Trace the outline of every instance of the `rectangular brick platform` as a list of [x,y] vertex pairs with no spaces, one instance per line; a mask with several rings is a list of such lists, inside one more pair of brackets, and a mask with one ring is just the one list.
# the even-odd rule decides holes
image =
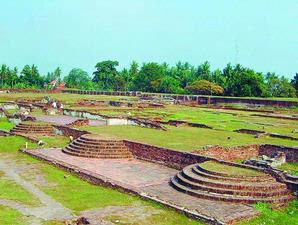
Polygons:
[[257,211],[251,206],[240,204],[234,204],[197,198],[177,191],[169,185],[170,178],[179,171],[162,165],[134,159],[119,159],[115,160],[107,159],[99,159],[83,158],[69,155],[62,152],[61,149],[35,149],[33,150],[23,150],[23,152],[51,163],[66,170],[76,173],[83,179],[95,184],[102,184],[118,188],[140,196],[144,198],[153,200],[175,209],[183,212],[190,216],[218,224],[225,224],[234,222],[239,220],[257,215]]

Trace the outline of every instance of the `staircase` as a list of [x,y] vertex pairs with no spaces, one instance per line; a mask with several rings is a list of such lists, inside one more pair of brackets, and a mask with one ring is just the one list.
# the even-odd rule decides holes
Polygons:
[[293,197],[285,184],[277,182],[274,178],[267,174],[264,174],[260,176],[238,176],[225,174],[220,172],[216,172],[204,169],[198,164],[194,164],[186,167],[171,179],[170,185],[177,190],[204,199],[213,200],[236,203],[253,204],[259,202],[271,203],[277,206],[281,206],[290,201]]
[[31,123],[21,123],[17,125],[11,130],[10,131],[11,133],[16,134],[28,135],[33,136],[31,135],[48,136],[52,136],[54,135],[54,131],[53,127],[49,124],[42,124],[34,122],[29,122]]
[[113,159],[121,159],[126,158],[126,159],[134,157],[128,149],[123,142],[124,141],[113,139],[109,139],[99,136],[91,134],[83,135],[71,143],[62,150],[65,153],[70,155],[83,157],[90,158]]

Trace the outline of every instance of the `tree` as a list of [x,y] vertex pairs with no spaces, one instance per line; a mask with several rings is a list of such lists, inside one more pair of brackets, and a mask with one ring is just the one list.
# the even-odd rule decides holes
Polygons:
[[35,88],[38,87],[42,87],[44,82],[43,77],[40,75],[38,69],[36,68],[38,67],[33,64],[31,67],[28,65],[25,66],[21,72],[20,81],[23,82],[31,87]]
[[197,79],[208,80],[208,81],[212,81],[212,78],[210,68],[210,63],[207,61],[204,62],[204,63],[199,66],[198,65],[197,74]]
[[187,90],[194,94],[198,94],[211,95],[213,94],[218,95],[222,94],[224,91],[224,89],[220,86],[214,83],[210,82],[206,80],[197,80],[190,85],[186,87]]
[[7,71],[9,68],[4,64],[2,64],[1,67],[0,72],[1,86],[3,87],[5,83],[4,84],[5,80],[5,79],[7,75]]
[[134,84],[134,89],[140,91],[155,92],[157,91],[162,77],[164,77],[166,72],[164,66],[151,62],[153,63],[144,63],[141,69],[137,75],[133,82]]
[[97,70],[93,73],[94,75],[94,79],[93,77],[92,81],[99,84],[103,89],[108,90],[112,90],[114,85],[115,79],[115,78],[118,74],[116,67],[119,65],[118,61],[114,61],[108,60],[109,61],[104,61],[97,63],[95,67],[96,69]]
[[183,93],[183,89],[180,86],[179,81],[174,78],[169,76],[164,76],[166,77],[161,78],[158,88],[158,92],[165,93]]
[[262,73],[258,73],[251,69],[247,68],[244,67],[239,64],[235,65],[234,67],[229,64],[227,64],[223,71],[224,82],[223,86],[225,90],[225,94],[231,96],[238,96],[242,97],[247,96],[265,96],[266,88],[264,80]]
[[286,78],[282,76],[282,77],[277,76],[275,73],[267,73],[266,78],[267,89],[268,91],[268,96],[275,97],[296,97],[296,91],[294,87]]
[[135,61],[133,61],[130,66],[129,72],[129,76],[130,76],[132,80],[136,77],[139,71],[139,66],[137,62]]
[[192,66],[188,63],[187,62],[183,63],[179,61],[176,65],[177,66],[171,67],[168,71],[168,75],[178,80],[181,88],[184,88],[189,84],[196,80],[196,73],[194,67]]
[[90,89],[91,87],[90,88],[91,79],[86,71],[83,70],[79,68],[73,68],[65,78],[64,76],[64,81],[67,87],[72,88]]
[[224,86],[226,82],[225,78],[222,73],[220,69],[217,69],[211,73],[211,78],[212,82],[213,82],[223,87]]
[[60,68],[58,67],[57,67],[54,72],[48,72],[46,77],[45,78],[45,82],[48,83],[53,82],[51,81],[57,80],[60,84],[61,78],[61,74],[62,72]]
[[293,85],[296,90],[296,96],[298,96],[298,73],[296,73],[296,74],[292,80],[291,81],[292,86]]

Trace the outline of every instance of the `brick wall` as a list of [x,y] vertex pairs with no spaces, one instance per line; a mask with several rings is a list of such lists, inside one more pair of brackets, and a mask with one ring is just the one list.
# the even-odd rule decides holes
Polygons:
[[278,152],[284,152],[286,156],[286,161],[289,162],[298,162],[298,148],[292,147],[294,148],[282,146],[271,145],[265,144],[267,145],[261,145],[259,149],[259,154],[262,155],[266,155],[270,157],[272,157]]
[[150,145],[124,140],[125,144],[135,157],[139,159],[148,161],[162,164],[172,168],[179,169],[181,169],[188,165],[196,163],[199,163],[213,159],[210,157],[185,152],[181,152],[165,148],[158,147]]
[[285,107],[298,106],[298,102],[296,101],[273,100],[262,98],[257,99],[251,98],[232,97],[210,96],[188,95],[169,94],[155,93],[133,92],[121,92],[93,91],[71,90],[64,90],[61,92],[68,93],[82,94],[95,95],[104,95],[127,96],[132,96],[147,97],[152,96],[167,97],[171,97],[177,100],[186,101],[195,101],[199,104],[207,104],[212,103],[210,104],[229,103],[239,103],[250,104],[263,105],[278,106]]
[[61,126],[55,125],[54,127],[59,130],[64,134],[62,135],[69,136],[67,137],[71,136],[75,139],[79,138],[80,136],[85,134],[89,134],[91,132],[86,131],[73,128],[65,126]]
[[249,145],[245,146],[227,147],[218,146],[204,147],[206,148],[196,151],[194,151],[194,153],[198,153],[206,156],[213,157],[220,160],[230,161],[241,160],[245,160],[249,159],[253,157],[257,157],[259,154],[259,150],[260,146],[258,145]]

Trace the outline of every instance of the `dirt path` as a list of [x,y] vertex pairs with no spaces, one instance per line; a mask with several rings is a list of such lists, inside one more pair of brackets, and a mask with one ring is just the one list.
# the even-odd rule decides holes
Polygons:
[[[141,220],[142,221],[154,215],[160,214],[160,210],[151,207],[138,204],[131,206],[109,206],[101,209],[89,210],[88,210],[81,212],[80,216],[86,217],[90,223],[90,224],[95,225],[103,225],[126,224],[139,224]],[[114,216],[118,217],[112,222],[106,221],[106,217],[110,217],[110,216]]]
[[42,206],[36,207],[32,207],[12,200],[0,199],[0,204],[6,206],[10,207],[20,212],[26,216],[32,216],[36,218],[31,224],[39,224],[41,220],[65,220],[73,218],[72,211],[66,208],[60,203],[56,201],[46,194],[33,184],[21,178],[17,172],[18,168],[16,164],[11,164],[4,160],[0,160],[0,171],[4,171],[4,176],[9,179],[12,180],[34,196],[41,202]]
[[[3,173],[3,177],[13,181],[35,197],[40,201],[40,206],[30,206],[17,201],[5,199],[0,199],[0,205],[9,207],[18,211],[28,218],[28,222],[32,225],[42,225],[44,221],[50,220],[65,221],[71,221],[78,217],[72,214],[71,210],[66,208],[60,203],[56,201],[38,188],[37,186],[46,186],[50,185],[43,176],[34,165],[19,163],[12,159],[3,157],[0,161],[0,173]],[[87,218],[91,225],[113,225],[121,223],[130,224],[135,224],[152,216],[160,213],[160,210],[140,204],[136,204],[131,206],[108,206],[104,208],[87,210],[80,213],[79,217],[83,216],[83,217]],[[23,179],[22,176],[28,176],[28,180]],[[111,216],[118,219],[107,218]]]

